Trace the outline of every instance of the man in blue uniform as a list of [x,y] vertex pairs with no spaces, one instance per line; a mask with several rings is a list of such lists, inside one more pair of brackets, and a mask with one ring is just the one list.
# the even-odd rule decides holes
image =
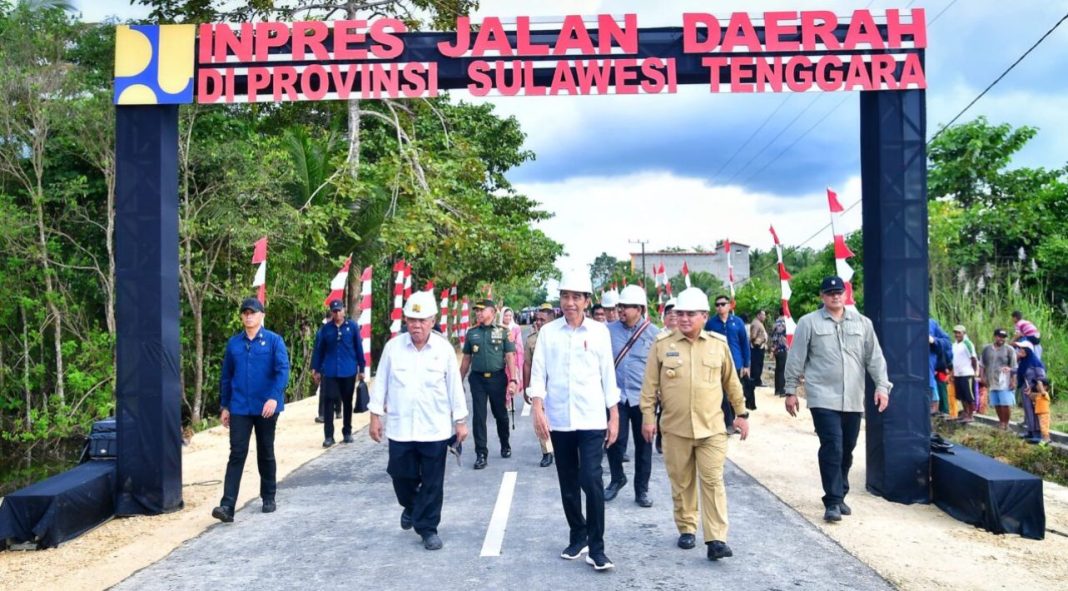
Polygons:
[[230,338],[226,346],[220,378],[221,423],[230,430],[230,453],[225,475],[223,496],[219,506],[213,509],[212,516],[224,522],[232,522],[251,435],[255,430],[262,510],[265,514],[276,510],[276,465],[274,451],[274,437],[277,418],[284,408],[284,392],[288,381],[290,366],[286,346],[278,334],[263,328],[264,309],[260,301],[249,297],[242,302],[240,313],[244,330]]
[[[353,395],[357,379],[362,382],[365,363],[362,341],[358,325],[353,321],[345,317],[345,307],[341,299],[330,301],[331,321],[322,326],[316,336],[311,364],[313,379],[320,384],[320,396],[324,398],[327,408],[332,408],[335,400],[341,399],[343,414],[342,436],[345,443],[352,443],[352,423]],[[329,413],[324,414],[324,438],[323,447],[331,447],[335,442],[333,416]]]
[[[748,334],[748,328],[746,323],[732,313],[729,298],[725,295],[718,295],[715,299],[715,315],[711,316],[704,326],[704,330],[718,333],[726,337],[731,353],[733,362],[738,371],[739,376],[743,384],[748,381],[750,370],[750,357],[751,353]],[[724,398],[723,409],[728,435],[736,431],[733,425],[735,415],[734,411]]]

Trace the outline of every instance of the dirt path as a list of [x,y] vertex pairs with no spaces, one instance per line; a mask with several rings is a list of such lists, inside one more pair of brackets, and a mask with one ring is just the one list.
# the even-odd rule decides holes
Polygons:
[[[823,522],[822,494],[817,461],[818,440],[806,410],[794,418],[785,413],[783,399],[776,398],[768,388],[758,392],[758,411],[751,415],[752,433],[745,443],[733,436],[728,457],[848,550],[903,590],[968,589],[1062,589],[1068,572],[1064,557],[1068,555],[1068,537],[1047,533],[1046,539],[1038,542],[1013,535],[994,535],[955,520],[933,505],[904,505],[886,502],[865,491],[864,433],[862,429],[850,478],[852,489],[848,499],[854,514],[836,525]],[[1047,527],[1068,533],[1068,488],[1045,481],[1044,486]]]

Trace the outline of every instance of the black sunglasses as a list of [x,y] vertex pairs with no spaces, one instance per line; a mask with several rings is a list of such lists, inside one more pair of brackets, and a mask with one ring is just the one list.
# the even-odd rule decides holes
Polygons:
[[716,302],[715,305],[717,307],[724,307],[729,305],[729,302]]

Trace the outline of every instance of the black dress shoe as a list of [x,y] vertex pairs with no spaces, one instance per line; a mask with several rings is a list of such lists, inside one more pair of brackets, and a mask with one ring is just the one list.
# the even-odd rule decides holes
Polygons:
[[677,543],[677,547],[684,549],[692,549],[696,546],[696,541],[695,534],[689,533],[684,533],[679,536]]
[[663,454],[662,444],[662,440],[659,434],[656,438],[655,443],[655,448],[658,454]]
[[837,522],[842,520],[842,514],[838,505],[832,505],[826,508],[824,516],[824,520],[828,522]]
[[271,513],[275,511],[277,507],[275,500],[271,499],[266,499],[262,501],[262,513]]
[[644,492],[637,495],[636,494],[635,503],[641,507],[648,508],[653,506],[653,501],[649,497],[647,492]]
[[348,444],[354,442],[354,438],[350,435],[345,435],[343,438],[342,442]]
[[501,450],[501,457],[504,458],[510,458],[512,454],[512,452],[510,446],[504,446]]
[[224,523],[230,523],[234,521],[234,508],[222,505],[215,507],[212,511],[212,516]]
[[707,556],[709,560],[719,560],[719,559],[733,556],[733,553],[729,547],[725,542],[715,540],[707,544],[708,547]]
[[324,448],[328,448],[334,445],[335,444],[335,440],[331,437],[325,439],[322,445]]
[[487,460],[486,456],[482,454],[478,454],[475,461],[474,466],[474,470],[480,470],[486,468],[487,464]]
[[852,512],[850,508],[844,501],[838,504],[839,511],[841,515],[846,516],[851,515]]
[[604,491],[604,498],[605,502],[613,500],[627,483],[627,479],[624,477],[623,481],[615,482],[610,482]]
[[433,534],[427,534],[422,536],[424,548],[428,550],[438,550],[443,547],[443,543],[440,537],[436,534],[432,533]]
[[400,517],[400,525],[403,530],[408,530],[412,529],[413,525],[413,519],[411,510],[407,509],[404,509]]
[[342,413],[339,411],[335,413],[335,418],[338,419],[342,419]]
[[315,418],[315,422],[318,423],[324,423],[324,420],[322,416],[318,416]]
[[554,458],[553,453],[548,453],[544,454],[542,459],[540,463],[540,467],[547,467],[553,464]]

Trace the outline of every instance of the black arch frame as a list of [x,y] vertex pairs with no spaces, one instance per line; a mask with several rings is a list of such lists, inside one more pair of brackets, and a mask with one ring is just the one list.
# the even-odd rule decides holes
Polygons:
[[[181,412],[179,320],[178,183],[178,105],[117,106],[117,209],[116,213],[118,486],[117,513],[123,515],[162,513],[181,509]],[[926,148],[925,90],[859,91],[865,269],[865,313],[872,319],[886,353],[891,381],[895,384],[892,403],[885,413],[875,412],[869,395],[866,409],[867,487],[872,493],[902,504],[929,501],[929,405],[927,341],[928,295]],[[675,58],[679,84],[708,84],[708,73],[697,56],[682,53],[682,28],[641,29],[638,57]],[[438,42],[451,38],[447,33],[405,33],[405,53],[396,62],[437,62],[440,89],[464,88],[469,81],[466,74],[470,59],[444,58],[436,49]],[[923,48],[905,50],[923,57]],[[844,24],[836,32],[841,40],[846,32]],[[887,53],[872,50],[834,53]],[[556,31],[543,31],[543,36],[555,38]],[[549,72],[539,81],[547,85]]]

